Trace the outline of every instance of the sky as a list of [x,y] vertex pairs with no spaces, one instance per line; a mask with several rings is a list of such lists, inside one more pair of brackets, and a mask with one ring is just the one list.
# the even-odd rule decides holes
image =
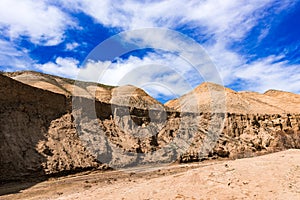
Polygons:
[[264,92],[270,89],[283,90],[300,94],[300,0],[209,0],[187,1],[174,0],[158,1],[131,1],[87,0],[0,0],[0,70],[9,71],[32,70],[64,77],[89,81],[95,81],[110,85],[120,85],[131,84],[142,88],[152,96],[162,102],[178,97],[190,91],[204,81],[216,82],[237,91],[245,90],[249,91]]

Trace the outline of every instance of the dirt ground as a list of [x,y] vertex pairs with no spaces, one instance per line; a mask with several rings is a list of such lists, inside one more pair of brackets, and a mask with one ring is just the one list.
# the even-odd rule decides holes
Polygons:
[[[300,199],[300,150],[289,150],[262,156],[235,160],[210,161],[198,163],[179,165],[171,165],[133,168],[129,169],[103,172],[100,171],[88,172],[57,178],[52,178],[46,181],[38,183],[33,186],[15,193],[0,196],[0,199],[59,199],[63,200],[68,199]],[[17,184],[8,184],[0,186],[0,192],[13,190],[27,183],[21,183]]]

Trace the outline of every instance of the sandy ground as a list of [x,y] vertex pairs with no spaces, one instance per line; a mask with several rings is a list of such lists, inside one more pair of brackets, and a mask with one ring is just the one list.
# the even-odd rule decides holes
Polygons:
[[[149,167],[134,168],[126,171],[94,172],[84,173],[58,178],[53,178],[35,185],[18,193],[0,196],[0,199],[59,199],[63,200],[68,199],[296,199],[300,199],[300,150],[290,150],[257,157],[235,160],[212,161],[201,163],[182,165],[175,165],[149,168]],[[11,185],[6,188],[17,186]]]

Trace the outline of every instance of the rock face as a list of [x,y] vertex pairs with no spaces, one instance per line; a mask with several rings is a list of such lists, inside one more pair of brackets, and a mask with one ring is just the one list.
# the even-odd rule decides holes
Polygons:
[[[83,170],[105,168],[109,166],[115,168],[128,167],[143,164],[149,164],[198,161],[223,157],[238,158],[258,155],[290,148],[300,148],[300,114],[276,113],[278,114],[226,112],[193,112],[189,111],[192,107],[186,106],[185,112],[171,111],[139,89],[132,86],[127,86],[109,89],[112,98],[103,101],[99,101],[102,97],[89,98],[84,95],[76,95],[72,93],[58,93],[45,90],[29,86],[5,76],[0,75],[0,177],[0,181],[14,180],[30,176],[63,174]],[[208,87],[213,87],[216,95],[223,95],[221,86],[206,84],[197,88],[196,92],[204,95]],[[284,100],[288,94],[283,92],[268,92],[264,95],[272,97],[272,102],[276,98]],[[227,89],[225,91],[235,99],[237,94],[240,99],[243,94]],[[299,95],[295,95],[292,101],[297,105]],[[183,97],[185,105],[189,105],[187,95]],[[174,101],[168,104],[176,108]],[[203,108],[208,108],[202,103]]]
[[[218,138],[212,149],[208,152],[207,157],[217,158],[219,157],[240,158],[258,155],[269,152],[274,152],[291,148],[300,148],[300,129],[299,125],[300,121],[300,114],[292,115],[281,115],[275,114],[271,115],[267,114],[230,114],[228,113],[225,118],[224,122],[224,126],[221,133],[216,137]],[[201,159],[199,149],[203,144],[196,143],[184,154],[180,157],[182,162],[196,161]]]
[[71,100],[63,95],[57,94],[28,86],[4,76],[0,75],[0,81],[1,85],[0,90],[0,158],[0,180],[11,180],[38,174],[40,175],[80,169],[81,168],[89,168],[97,166],[98,162],[89,154],[81,144],[71,119]]

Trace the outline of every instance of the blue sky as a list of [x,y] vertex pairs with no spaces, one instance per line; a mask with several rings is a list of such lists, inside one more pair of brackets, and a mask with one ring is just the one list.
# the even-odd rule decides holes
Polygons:
[[[104,0],[99,1],[85,0],[80,1],[46,0],[37,1],[29,0],[1,0],[0,5],[0,69],[6,71],[33,70],[65,77],[96,81],[112,85],[132,84],[143,88],[151,95],[163,102],[186,93],[204,81],[214,81],[238,91],[243,90],[263,92],[269,89],[276,89],[300,93],[300,2],[293,0],[204,0],[184,2],[179,0],[159,1],[126,1],[120,2]],[[168,30],[174,30],[188,38],[185,42],[191,42],[189,38],[203,47],[203,52],[199,52],[198,58],[203,61],[202,69],[203,74],[197,75],[195,71],[191,70],[191,62],[183,56],[183,52],[177,51],[180,47],[173,47],[180,42],[166,34],[157,35],[155,28],[162,28]],[[129,47],[124,48],[134,50],[121,55],[117,54],[121,46],[112,42],[99,52],[94,49],[117,34],[122,34],[130,31],[132,37],[141,44],[135,48]],[[211,68],[215,69],[213,77],[204,74]],[[122,40],[118,43],[128,45],[127,39],[124,34]],[[146,33],[133,34],[135,30],[143,30],[144,28]],[[203,60],[208,57],[210,61],[206,66]],[[118,55],[114,59],[105,55]],[[97,56],[93,57],[90,52],[96,52]],[[162,47],[160,49],[144,47]],[[148,46],[141,45],[146,41]]]

